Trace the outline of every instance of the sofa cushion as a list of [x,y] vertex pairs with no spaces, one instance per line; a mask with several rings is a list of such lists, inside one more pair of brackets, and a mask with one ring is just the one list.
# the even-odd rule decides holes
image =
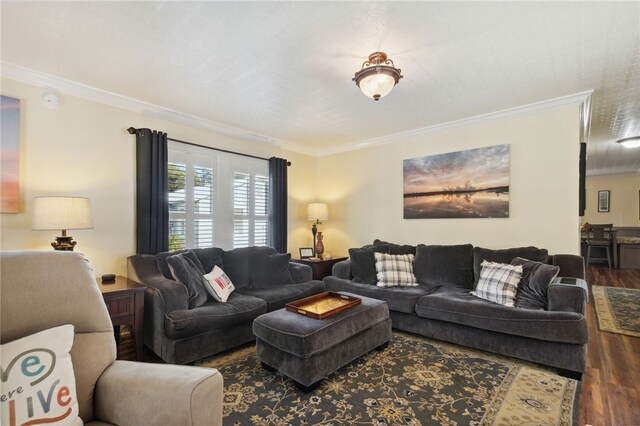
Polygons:
[[471,289],[473,284],[473,246],[470,244],[462,245],[418,245],[416,252],[416,257],[414,263],[414,273],[420,285],[432,287],[436,287],[445,285]]
[[480,278],[475,290],[470,293],[477,297],[507,306],[514,306],[516,294],[522,275],[522,266],[483,261]]
[[394,255],[376,252],[374,255],[376,262],[375,264],[377,273],[377,287],[418,286],[413,270],[413,265],[414,255],[410,254],[402,255]]
[[180,250],[172,252],[162,252],[155,255],[155,257],[158,268],[164,277],[168,279],[175,280],[168,265],[167,260],[168,257],[179,254],[189,252],[188,248],[183,250]]
[[431,293],[420,298],[416,303],[415,310],[420,317],[445,321],[497,332],[549,341],[578,344],[586,344],[588,340],[588,333],[586,320],[583,315],[573,312],[546,311],[509,307],[484,300],[471,295],[468,290],[452,287],[440,287]]
[[423,286],[407,287],[390,287],[392,288],[379,287],[369,284],[357,283],[352,281],[330,276],[324,278],[324,282],[328,291],[344,291],[380,300],[386,301],[390,311],[394,311],[408,313],[414,313],[415,304],[419,298],[428,293],[430,289]]
[[287,284],[293,284],[294,282],[289,267],[291,258],[291,254],[282,254],[278,253],[268,254],[252,252],[251,288],[263,288],[276,285]]
[[205,272],[207,273],[211,272],[216,265],[224,269],[224,266],[222,260],[223,249],[215,247],[206,248],[177,250],[173,252],[162,252],[155,255],[157,266],[161,273],[168,279],[174,279],[170,270],[166,259],[171,256],[183,253],[190,251],[194,252],[201,264]]
[[325,287],[322,281],[313,280],[304,283],[275,286],[268,288],[245,288],[241,290],[243,294],[254,296],[266,301],[267,305],[267,311],[272,311],[278,309],[284,308],[287,303],[317,294],[324,291]]
[[224,266],[222,257],[224,250],[220,248],[214,247],[205,248],[192,249],[200,261],[205,273],[209,273],[213,271],[214,267],[217,266],[222,269],[224,269]]
[[182,253],[167,257],[166,259],[174,280],[180,282],[187,288],[188,298],[188,305],[190,309],[200,306],[206,302],[208,298],[204,276],[205,272],[196,255],[191,251]]
[[416,255],[416,246],[410,245],[401,245],[388,242],[377,239],[374,239],[373,245],[389,245],[389,254],[396,255],[411,254]]
[[195,309],[183,310],[177,310],[166,314],[164,323],[167,336],[173,339],[184,338],[206,332],[223,329],[244,323],[250,322],[258,316],[266,312],[267,306],[266,301],[254,297],[233,292],[225,304],[214,301],[210,301]]
[[541,249],[531,246],[527,247],[523,247],[504,249],[494,250],[478,247],[473,248],[473,266],[474,280],[473,287],[477,285],[480,275],[482,261],[485,260],[492,262],[503,263],[509,264],[515,257],[521,257],[530,260],[546,263],[548,263],[548,251],[545,249]]
[[252,279],[255,279],[257,274],[261,273],[261,271],[256,271],[255,262],[261,262],[263,257],[278,253],[274,248],[268,247],[256,247],[254,246],[234,249],[223,253],[222,258],[224,266],[223,268],[225,272],[233,282],[237,289],[250,286]]
[[521,265],[523,268],[523,272],[516,296],[515,306],[521,308],[546,310],[548,305],[547,289],[549,285],[558,274],[560,270],[560,267],[517,257],[511,261],[511,265]]
[[389,253],[390,248],[389,245],[381,244],[373,245],[364,246],[361,248],[353,248],[349,249],[349,254],[351,262],[351,268],[354,281],[358,283],[372,284],[376,284],[377,280],[376,275],[374,252]]

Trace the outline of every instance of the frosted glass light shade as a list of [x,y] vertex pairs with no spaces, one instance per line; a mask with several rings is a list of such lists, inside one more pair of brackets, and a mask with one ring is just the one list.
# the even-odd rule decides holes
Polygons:
[[307,219],[310,220],[320,220],[320,221],[328,219],[328,208],[327,204],[323,203],[310,203],[307,207]]
[[386,52],[375,52],[370,55],[368,60],[363,63],[361,68],[352,79],[361,90],[364,95],[376,101],[389,94],[393,88],[403,76],[401,74],[401,70],[395,67],[392,60],[387,58]]
[[34,207],[32,225],[32,230],[57,230],[80,229],[93,229],[90,200],[82,197],[36,197],[34,201]]
[[395,85],[396,83],[394,78],[389,75],[381,73],[372,74],[362,79],[359,84],[361,90],[364,95],[372,99],[377,100],[389,94]]

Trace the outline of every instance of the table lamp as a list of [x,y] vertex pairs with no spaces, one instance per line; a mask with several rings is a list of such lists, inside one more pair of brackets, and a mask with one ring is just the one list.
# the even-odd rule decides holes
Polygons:
[[312,226],[313,241],[313,245],[314,257],[316,254],[316,243],[317,225],[323,223],[320,221],[328,219],[328,208],[327,204],[323,203],[310,203],[307,207],[307,220],[313,220],[314,222]]
[[73,236],[68,236],[66,232],[69,229],[92,229],[93,225],[92,221],[90,199],[81,197],[70,197],[56,196],[54,197],[36,197],[34,200],[34,208],[32,226],[32,230],[62,230],[62,235],[54,238],[56,239],[51,244],[55,250],[69,251],[73,251],[77,242],[72,240]]

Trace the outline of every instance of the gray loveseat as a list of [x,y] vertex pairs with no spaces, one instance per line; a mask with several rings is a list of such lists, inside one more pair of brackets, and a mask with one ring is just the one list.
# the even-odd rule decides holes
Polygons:
[[235,286],[235,290],[224,303],[209,299],[202,305],[189,310],[187,287],[173,280],[166,258],[177,253],[160,253],[156,255],[135,255],[128,258],[128,277],[148,286],[145,293],[144,343],[168,363],[185,364],[254,340],[252,329],[252,320],[266,312],[282,308],[288,302],[316,294],[326,290],[322,281],[313,281],[311,268],[305,265],[290,262],[271,247],[258,247],[240,248],[228,251],[213,247],[193,250],[207,274],[217,265],[224,270]]
[[[481,299],[470,294],[478,280],[482,260],[508,263],[519,257],[559,266],[559,277],[585,278],[583,257],[571,255],[548,255],[547,250],[530,247],[526,247],[495,251],[466,245],[446,246],[401,246],[376,240],[373,245],[357,250],[350,250],[351,259],[334,264],[333,275],[324,279],[327,290],[346,291],[386,301],[389,307],[393,328],[437,339],[552,366],[565,376],[580,378],[586,367],[586,350],[588,339],[588,330],[585,314],[587,291],[584,281],[576,284],[552,284],[545,289],[547,305],[542,309],[528,309],[506,306]],[[419,285],[415,287],[378,287],[370,281],[372,272],[352,264],[352,260],[374,250],[395,254],[415,253],[413,268]]]

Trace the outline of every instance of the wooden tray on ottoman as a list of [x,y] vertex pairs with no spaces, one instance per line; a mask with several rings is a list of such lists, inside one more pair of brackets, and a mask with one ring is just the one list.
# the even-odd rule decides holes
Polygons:
[[356,297],[346,295],[331,291],[327,291],[319,294],[292,302],[285,305],[286,310],[317,319],[323,319],[336,314],[357,305],[361,303],[361,299]]

